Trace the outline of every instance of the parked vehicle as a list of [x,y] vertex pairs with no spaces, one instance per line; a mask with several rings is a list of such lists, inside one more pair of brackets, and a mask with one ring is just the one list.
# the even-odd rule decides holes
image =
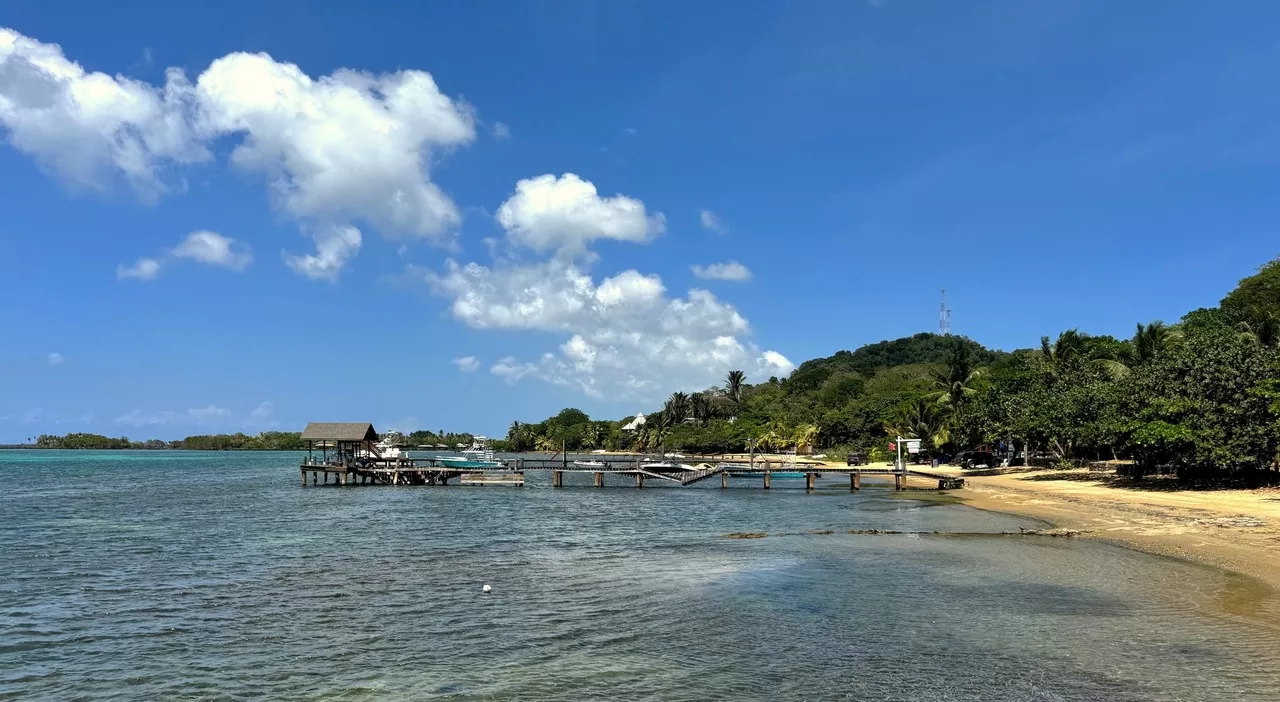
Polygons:
[[1002,463],[1002,459],[993,453],[985,451],[963,451],[958,453],[953,461],[955,465],[959,465],[962,469],[971,469],[989,467],[999,467]]
[[864,453],[856,452],[848,453],[847,460],[847,466],[853,466],[866,465],[868,462],[868,456]]

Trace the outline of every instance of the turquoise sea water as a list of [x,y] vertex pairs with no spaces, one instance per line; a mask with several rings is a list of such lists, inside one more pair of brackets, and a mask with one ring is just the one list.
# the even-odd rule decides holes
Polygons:
[[[1038,537],[851,535],[849,529],[997,533],[1033,522],[871,488],[851,495],[842,479],[821,490],[746,488],[632,488],[550,487],[548,478],[532,476],[527,487],[299,487],[295,453],[0,452],[0,699],[486,699],[576,700],[857,699],[930,700],[1275,700],[1280,693],[1280,642],[1276,595],[1239,576],[1087,541]],[[767,539],[734,540],[729,532],[768,532]]]

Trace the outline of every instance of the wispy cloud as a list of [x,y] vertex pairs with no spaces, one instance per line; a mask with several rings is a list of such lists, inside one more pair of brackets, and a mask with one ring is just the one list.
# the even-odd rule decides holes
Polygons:
[[735,261],[726,261],[728,262],[714,263],[706,266],[696,265],[691,266],[692,273],[700,279],[742,282],[749,281],[753,275],[746,266]]
[[464,373],[471,373],[477,370],[480,366],[480,362],[475,356],[465,356],[467,357],[456,358],[451,362],[455,365]]
[[140,427],[147,426],[196,425],[206,424],[219,419],[223,419],[231,416],[231,411],[214,405],[210,405],[202,408],[192,408],[183,413],[166,410],[154,412],[146,412],[140,409],[133,410],[114,419],[114,424]]
[[117,278],[122,279],[132,278],[145,281],[155,279],[164,268],[178,260],[189,260],[215,267],[219,267],[238,272],[242,271],[252,263],[253,257],[250,248],[245,244],[211,231],[199,230],[191,233],[175,247],[166,251],[161,258],[140,257],[132,266],[126,267],[122,265],[117,266]]
[[134,279],[147,281],[155,279],[159,273],[161,268],[161,264],[158,260],[151,258],[144,257],[139,259],[132,265],[127,267],[122,264],[117,266],[116,274],[118,279]]
[[722,235],[728,233],[728,228],[715,213],[706,209],[700,210],[699,218],[700,224],[705,230]]
[[48,353],[47,360],[48,364],[55,367],[63,364],[65,360],[64,356],[58,352]]
[[493,138],[500,140],[510,139],[513,136],[509,125],[502,122],[496,122],[492,127],[491,131]]

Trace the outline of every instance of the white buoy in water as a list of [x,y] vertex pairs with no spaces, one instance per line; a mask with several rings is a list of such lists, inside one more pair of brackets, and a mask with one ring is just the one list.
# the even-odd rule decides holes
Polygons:
[[488,584],[484,584],[482,590],[483,594],[490,594],[492,590],[492,587]]

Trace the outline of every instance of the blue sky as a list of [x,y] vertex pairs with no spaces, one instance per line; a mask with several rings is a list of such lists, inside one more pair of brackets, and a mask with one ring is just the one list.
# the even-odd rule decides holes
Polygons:
[[381,426],[501,433],[511,419],[536,420],[570,405],[610,418],[649,408],[672,390],[702,387],[738,367],[760,379],[841,349],[937,328],[938,288],[947,288],[955,331],[997,348],[1023,348],[1066,328],[1128,336],[1135,324],[1215,304],[1235,282],[1275,255],[1280,134],[1273,78],[1280,61],[1275,3],[949,2],[917,0],[823,3],[298,3],[61,3],[15,1],[0,18],[0,325],[0,442],[72,430],[164,439],[205,432],[298,427],[307,420],[370,420]]

